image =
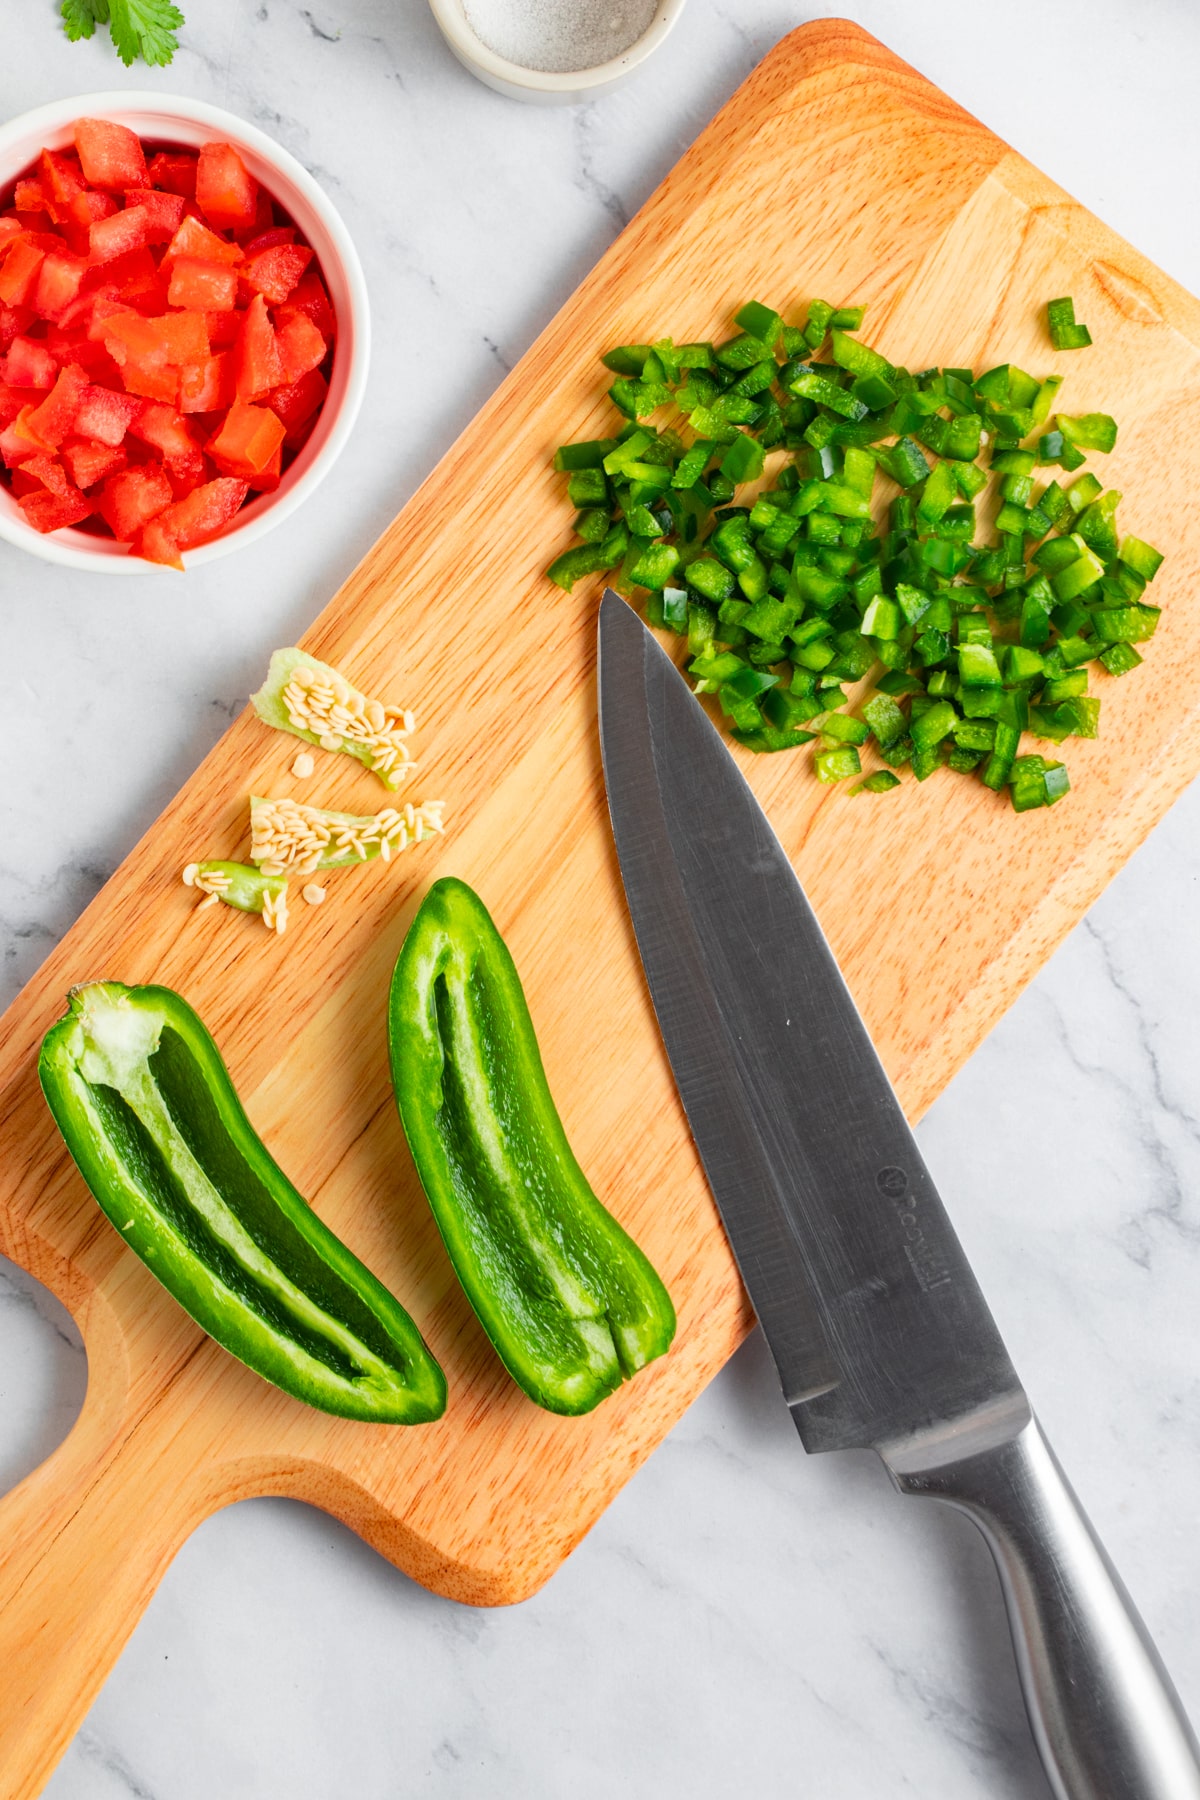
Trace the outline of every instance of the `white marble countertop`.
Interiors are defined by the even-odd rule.
[[[650,1796],[954,1796],[956,1800],[1043,1800],[988,1557],[968,1524],[895,1497],[871,1455],[803,1456],[757,1336],[714,1383],[542,1594],[510,1611],[474,1612],[429,1596],[326,1517],[291,1502],[247,1502],[213,1519],[185,1546],[47,1790],[54,1800],[370,1800]],[[123,71],[105,42],[68,47],[49,0],[36,0],[0,70],[3,115],[76,91],[159,84],[232,108],[279,137],[330,190],[361,250],[375,308],[375,380],[351,447],[305,514],[276,536],[169,589],[133,578],[86,579],[0,546],[5,651],[0,676],[5,812],[0,868],[4,1000],[14,993],[240,707],[270,648],[299,632],[715,109],[777,38],[811,13],[778,0],[693,0],[665,50],[626,88],[580,110],[529,109],[490,94],[450,59],[421,0],[186,0],[186,44],[167,74]],[[1200,798],[1193,789],[1136,856],[935,1107],[919,1135],[1048,1430],[1160,1645],[1194,1717],[1200,1717],[1200,1333],[1200,938],[1194,929]],[[849,11],[1192,289],[1198,289],[1200,15],[1177,0],[1011,0],[1002,12],[943,1],[864,0]],[[63,1435],[81,1400],[85,1367],[72,1327],[55,1303],[7,1267],[0,1269],[0,1488],[20,1479]],[[414,363],[405,348],[418,337],[439,348]]]

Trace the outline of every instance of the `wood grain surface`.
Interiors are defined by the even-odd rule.
[[[288,774],[296,746],[243,713],[6,1015],[0,1052],[0,1248],[53,1289],[80,1323],[90,1364],[86,1403],[68,1441],[0,1505],[0,1791],[9,1800],[39,1792],[174,1553],[200,1519],[245,1495],[292,1494],[332,1512],[422,1584],[471,1605],[520,1601],[545,1581],[737,1345],[752,1322],[669,1075],[637,959],[606,818],[595,726],[595,582],[563,596],[542,572],[567,539],[571,513],[549,460],[555,444],[610,428],[598,349],[671,331],[678,340],[719,336],[748,297],[795,309],[812,296],[869,303],[867,337],[897,362],[1061,370],[1070,411],[1112,410],[1122,433],[1102,471],[1125,493],[1124,517],[1170,555],[1153,594],[1165,608],[1145,677],[1101,682],[1102,739],[1068,746],[1073,793],[1051,812],[1020,817],[974,782],[945,774],[877,800],[818,785],[803,754],[739,757],[796,864],[911,1117],[918,1116],[1200,766],[1197,468],[1200,305],[958,107],[854,25],[825,21],[796,30],[769,55],[680,162],[331,602],[304,642],[370,692],[417,708],[419,769],[404,796],[445,798],[448,835],[393,862],[331,877],[326,906],[300,905],[283,940],[222,907],[196,914],[178,872],[202,854],[245,855],[248,793],[287,793],[359,813],[386,799],[367,772],[328,756],[303,786]],[[323,1217],[409,1306],[447,1372],[451,1398],[443,1421],[409,1429],[335,1421],[278,1393],[204,1338],[109,1228],[66,1156],[36,1087],[35,1049],[73,982],[101,977],[176,986],[205,1017],[264,1140]],[[568,1133],[598,1192],[649,1252],[675,1296],[681,1325],[673,1352],[586,1419],[541,1413],[507,1379],[453,1279],[409,1160],[389,1089],[383,1016],[389,972],[420,894],[443,872],[475,885],[513,948]],[[1067,292],[1097,340],[1084,355],[1057,356],[1044,335],[1044,301]]]

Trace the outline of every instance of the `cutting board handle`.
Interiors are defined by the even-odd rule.
[[[180,1425],[164,1418],[170,1407],[113,1418],[113,1390],[94,1380],[74,1429],[55,1453],[0,1502],[0,1794],[7,1800],[31,1800],[40,1793],[127,1640],[170,1561],[195,1524],[221,1502],[207,1497],[199,1476],[187,1477],[194,1459],[164,1453]]]

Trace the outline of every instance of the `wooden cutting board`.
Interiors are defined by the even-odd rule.
[[[1020,817],[974,782],[944,775],[878,799],[818,785],[803,753],[742,760],[795,861],[911,1116],[920,1114],[1200,765],[1197,467],[1200,305],[957,106],[854,25],[825,21],[801,27],[771,53],[690,150],[339,592],[304,641],[370,691],[417,708],[420,770],[406,792],[447,801],[448,835],[392,864],[334,876],[323,908],[300,905],[284,940],[222,907],[196,914],[178,873],[194,856],[245,853],[245,798],[253,789],[366,812],[386,797],[366,773],[332,757],[302,786],[288,774],[296,744],[241,716],[8,1012],[0,1058],[0,1248],[53,1289],[80,1323],[90,1364],[86,1404],[67,1442],[0,1505],[0,1790],[10,1800],[39,1792],[172,1557],[198,1521],[246,1495],[291,1494],[331,1511],[422,1584],[471,1605],[511,1603],[537,1590],[731,1353],[752,1323],[661,1050],[631,934],[607,822],[595,727],[593,582],[564,596],[541,573],[568,538],[571,513],[549,457],[559,441],[602,434],[612,422],[597,350],[670,330],[679,340],[719,336],[748,297],[796,309],[811,296],[869,303],[868,337],[897,362],[1060,369],[1070,410],[1110,409],[1121,422],[1119,448],[1102,468],[1125,493],[1125,519],[1170,554],[1153,596],[1166,607],[1144,676],[1099,682],[1103,738],[1067,746],[1074,792],[1051,812]],[[35,1049],[73,982],[97,977],[166,982],[186,994],[215,1032],[255,1125],[317,1210],[408,1304],[447,1371],[451,1401],[442,1422],[410,1430],[334,1421],[276,1392],[203,1337],[120,1242],[90,1199],[55,1133],[35,1083]],[[443,872],[469,880],[493,911],[519,966],[569,1137],[597,1189],[653,1257],[676,1298],[681,1326],[673,1353],[585,1419],[543,1414],[507,1380],[451,1275],[408,1158],[390,1093],[383,1031],[387,978],[420,894]],[[1043,332],[1044,301],[1068,292],[1097,340],[1085,354],[1055,355]]]

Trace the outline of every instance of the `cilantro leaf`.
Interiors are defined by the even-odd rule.
[[[169,64],[178,45],[176,31],[184,22],[183,13],[169,0],[109,0],[111,38],[123,62],[129,67],[139,52],[149,66],[164,66]]]
[[[62,0],[60,11],[68,39],[73,42],[92,37],[97,19],[97,12],[93,0]]]
[[[139,54],[149,66],[164,66],[170,63],[178,44],[176,32],[184,23],[184,16],[172,0],[61,0],[60,8],[66,34],[71,41],[92,37],[96,23],[108,24],[114,46],[125,65],[130,66]]]

